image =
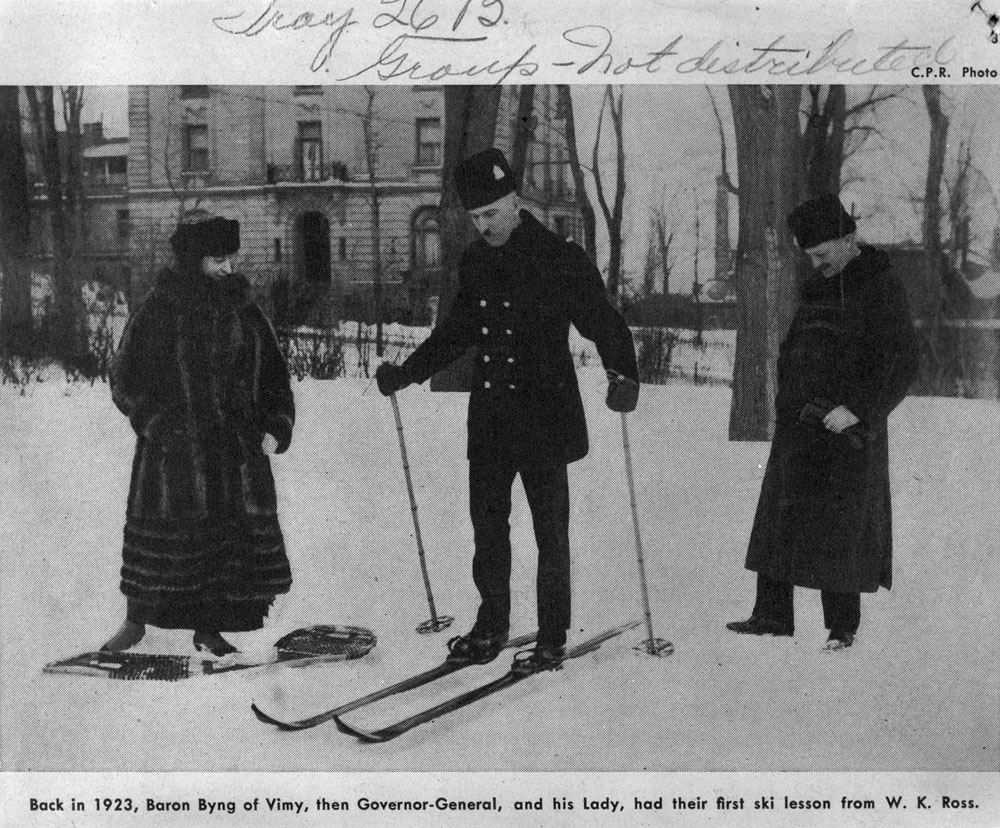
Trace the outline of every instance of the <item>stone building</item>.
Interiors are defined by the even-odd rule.
[[[376,257],[381,265],[384,319],[426,324],[434,301],[440,290],[440,252],[437,207],[440,199],[444,134],[444,91],[442,87],[398,87],[250,86],[133,86],[129,88],[128,209],[132,227],[133,296],[141,296],[151,285],[157,269],[169,260],[168,236],[182,210],[201,207],[241,221],[242,245],[238,266],[281,322],[327,324],[339,318],[371,318]],[[555,87],[536,87],[534,138],[529,147],[524,193],[537,216],[565,236],[580,233],[564,138],[556,120]],[[509,148],[518,94],[517,87],[506,87],[498,125],[497,145]],[[372,192],[377,192],[379,255],[375,255]]]

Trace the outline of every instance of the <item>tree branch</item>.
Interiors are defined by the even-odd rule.
[[[727,150],[725,137],[721,117],[717,107],[711,87],[706,86],[706,90],[708,94],[716,121],[719,136],[721,153],[721,173],[723,182],[730,193],[737,196],[739,195],[739,189],[733,183],[729,175],[727,167]]]

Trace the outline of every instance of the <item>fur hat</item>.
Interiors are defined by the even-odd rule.
[[[842,238],[855,232],[856,228],[855,220],[843,207],[838,197],[832,194],[827,194],[808,201],[798,206],[788,217],[788,224],[801,248],[808,249],[832,240]]]
[[[234,255],[240,248],[240,236],[239,221],[221,218],[203,210],[196,210],[183,215],[176,230],[169,240],[177,260],[182,263],[198,263],[203,257],[210,256],[217,257]]]
[[[494,148],[474,154],[456,166],[453,176],[455,187],[465,210],[474,210],[492,203],[515,191],[514,175],[509,163],[503,153],[499,149]]]

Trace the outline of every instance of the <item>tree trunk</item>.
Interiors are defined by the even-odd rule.
[[[832,85],[826,88],[826,98],[821,102],[824,86],[808,86],[810,102],[804,134],[804,149],[807,183],[807,199],[830,193],[839,194],[841,175],[844,157],[846,110],[846,88],[842,85]]]
[[[46,209],[50,224],[52,261],[52,283],[54,299],[49,328],[50,336],[49,347],[52,354],[68,364],[75,364],[83,354],[78,311],[80,302],[75,283],[74,239],[71,235],[73,226],[68,217],[63,174],[55,121],[54,91],[52,86],[34,87],[25,87],[47,196]]]
[[[609,242],[609,255],[607,273],[606,291],[610,300],[616,307],[620,306],[622,250],[622,222],[625,181],[623,134],[623,88],[620,88],[617,102],[610,85],[606,90],[599,119],[592,158],[594,179],[599,204],[605,219]],[[613,207],[608,205],[604,190],[599,160],[600,135],[603,125],[603,114],[605,105],[610,113],[616,141],[616,177]]]
[[[439,320],[447,313],[457,291],[459,262],[466,247],[479,237],[460,202],[454,187],[451,172],[459,162],[470,156],[493,146],[502,90],[501,86],[453,86],[445,87],[445,126],[442,192],[439,216],[442,262],[442,282],[440,287]],[[471,360],[467,355],[433,377],[431,381],[431,390],[450,391],[468,391],[471,386]]]
[[[0,86],[0,281],[3,287],[0,308],[0,350],[9,354],[27,354],[30,350],[32,335],[31,286],[30,268],[27,257],[30,240],[30,200],[21,125],[18,86]]]
[[[798,258],[785,218],[803,196],[804,180],[798,116],[801,86],[729,86],[737,146],[739,233],[736,255],[735,286],[738,304],[737,336],[729,430],[730,440],[768,440],[773,432],[777,347],[794,312],[798,275]]]
[[[926,305],[916,313],[930,325],[922,331],[924,343],[922,358],[923,391],[939,394],[953,393],[948,378],[952,373],[949,356],[951,351],[950,332],[942,325],[945,308],[945,293],[943,263],[944,257],[941,233],[942,210],[941,193],[947,149],[947,142],[950,122],[941,105],[941,91],[939,85],[924,85],[922,90],[930,123],[929,152],[925,182],[922,239],[926,262]]]
[[[570,166],[574,181],[574,190],[583,225],[584,248],[588,256],[595,265],[597,261],[596,244],[596,218],[594,209],[588,195],[582,168],[580,162],[576,137],[574,111],[570,85],[558,85],[559,111],[565,121],[565,130]]]
[[[68,86],[61,89],[63,117],[66,128],[66,149],[64,161],[64,193],[68,230],[68,240],[70,257],[75,259],[81,251],[77,250],[77,245],[82,245],[86,236],[86,220],[83,187],[82,130],[83,87],[77,86]]]
[[[377,185],[377,173],[378,169],[377,152],[378,147],[373,125],[374,102],[377,91],[374,87],[366,87],[367,99],[365,114],[362,120],[364,145],[369,184],[369,194],[371,214],[372,271],[373,277],[373,308],[376,330],[376,355],[380,358],[384,355],[383,324],[384,305],[381,250],[381,224],[380,197]]]
[[[523,182],[529,143],[532,139],[535,125],[534,116],[535,85],[525,85],[518,88],[518,109],[513,127],[513,136],[510,162],[514,175],[516,189],[520,192]]]

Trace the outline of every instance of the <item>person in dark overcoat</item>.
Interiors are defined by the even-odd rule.
[[[820,590],[826,628],[830,631],[825,649],[842,649],[852,644],[860,622],[860,593],[892,587],[892,541],[887,416],[903,399],[918,367],[918,345],[902,285],[891,270],[886,253],[856,241],[854,220],[833,194],[802,203],[789,217],[790,228],[817,271],[801,287],[801,302],[779,351],[775,430],[749,544],[745,567],[757,573],[757,600],[750,619],[726,625],[732,631],[748,634],[793,635],[793,586]]]
[[[238,223],[198,210],[184,218],[171,238],[177,267],[161,272],[154,289],[130,319],[112,363],[110,382],[114,403],[128,417],[136,437],[124,533],[121,589],[127,600],[126,621],[104,647],[110,651],[132,648],[144,635],[146,625],[194,631],[195,648],[221,656],[236,650],[220,632],[258,630],[277,595],[289,591],[292,577],[277,516],[275,487],[267,453],[284,453],[291,441],[295,412],[287,365],[271,324],[250,297],[248,280],[232,270],[232,257],[240,248]]]
[[[471,521],[474,533],[473,579],[482,600],[472,631],[449,642],[451,658],[486,662],[496,657],[509,632],[511,555],[509,521],[513,480],[520,474],[531,512],[538,551],[537,584],[538,637],[531,664],[540,668],[554,668],[563,654],[571,611],[570,578],[568,464],[583,458],[589,450],[585,415],[568,341],[570,324],[594,343],[610,380],[606,404],[618,412],[635,408],[639,388],[635,351],[630,330],[618,312],[609,304],[600,274],[579,246],[556,235],[520,206],[510,166],[501,151],[493,149],[469,157],[455,168],[454,181],[459,197],[482,237],[466,249],[459,266],[459,288],[452,306],[427,339],[400,365],[382,364],[377,371],[379,389],[387,396],[412,383],[421,383],[476,345],[467,423]]]

